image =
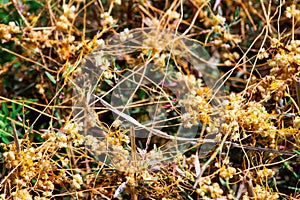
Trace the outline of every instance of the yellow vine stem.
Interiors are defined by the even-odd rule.
[[[197,178],[193,187],[193,189],[196,189],[197,185],[201,179],[204,172],[212,161],[216,158],[217,155],[221,152],[223,147],[225,143],[227,138],[231,132],[231,128],[230,128],[225,135],[222,140],[219,146],[210,157],[208,161],[201,167],[200,173],[197,177]]]
[[[300,112],[299,107],[297,103],[294,99],[294,98],[291,97],[290,94],[289,95],[286,91],[284,95],[284,96],[289,97],[293,103],[296,108],[299,114]]]
[[[28,105],[24,104],[26,101],[21,102],[14,100],[6,98],[7,97],[0,96],[0,101],[1,99],[4,100],[6,102],[11,102],[22,106],[30,109],[36,112],[40,113],[40,115],[44,115],[50,118],[52,118],[58,120],[59,120],[58,118],[47,113],[41,111],[35,108]],[[55,106],[51,106],[45,105],[48,107],[53,107]],[[17,122],[15,123],[19,125],[21,125],[17,123]],[[35,104],[38,105],[40,104]]]
[[[29,58],[23,56],[19,54],[8,49],[1,46],[0,45],[0,49],[9,53],[18,57],[27,61],[35,64],[45,69],[50,72],[55,73],[57,72],[53,70],[52,70],[41,64],[40,63],[33,60]]]

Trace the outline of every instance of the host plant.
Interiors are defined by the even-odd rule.
[[[2,0],[0,6],[0,92],[0,137],[1,141],[0,156],[0,193],[2,199],[220,199],[299,199],[300,118],[299,113],[300,92],[299,79],[299,60],[300,56],[299,25],[300,8],[297,1],[272,0],[264,1],[236,1],[180,0],[168,1],[108,0],[34,1]]]

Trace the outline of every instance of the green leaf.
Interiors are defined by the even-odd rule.
[[[147,94],[144,90],[139,90],[138,93],[139,98],[141,99],[145,99],[145,98]]]
[[[17,68],[21,66],[21,62],[17,62],[12,65],[14,66],[12,67]]]
[[[298,178],[299,180],[299,175],[295,172],[289,163],[285,162],[283,163],[287,170],[288,168],[289,172],[290,170],[291,172],[297,180]],[[281,156],[280,157],[280,158],[283,162],[284,158]]]
[[[14,119],[16,118],[14,117],[16,117],[18,113],[17,112],[15,103],[12,103],[12,112],[10,113],[10,117]]]
[[[34,177],[31,181],[32,184],[34,185],[37,181]]]
[[[149,59],[152,53],[152,50],[150,48],[147,53],[147,56]]]
[[[12,135],[11,135],[7,132],[6,132],[1,129],[0,130],[0,137],[2,141],[6,144],[9,144],[10,143],[10,139],[9,141],[8,137],[12,137]]]
[[[3,103],[2,104],[2,109],[3,111],[5,116],[8,116],[9,112],[7,105],[7,103],[5,102]]]
[[[9,3],[9,0],[1,0],[0,2],[0,6],[1,5]]]
[[[46,75],[50,80],[53,84],[56,84],[56,81],[50,73],[46,71],[45,73]]]
[[[24,103],[29,103],[38,102],[38,99],[34,99],[30,98],[25,100],[27,101]]]
[[[1,129],[4,129],[5,128],[5,124],[1,119],[0,121],[0,125]]]
[[[16,109],[16,112],[19,113],[22,111],[23,106],[19,104],[18,105]]]
[[[234,12],[234,19],[237,19],[240,15],[240,8],[241,7],[237,6]]]
[[[219,179],[221,184],[224,186],[227,186],[227,182],[222,178],[220,177]]]
[[[1,137],[2,141],[6,144],[9,144],[11,142],[5,137]]]
[[[295,153],[299,155],[300,155],[300,150],[294,150]]]
[[[68,69],[68,70],[66,71],[71,72],[73,68],[71,64],[70,66],[69,64]]]

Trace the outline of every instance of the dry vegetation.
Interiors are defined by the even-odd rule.
[[[0,6],[0,146],[0,199],[173,199],[300,199],[300,109],[300,6],[297,1],[271,0],[211,0],[165,0],[52,0],[40,1],[2,0]],[[148,65],[151,66],[147,82],[142,82]],[[154,81],[157,76],[166,82]],[[146,133],[147,137],[139,138]]]

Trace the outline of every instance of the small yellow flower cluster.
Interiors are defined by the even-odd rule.
[[[197,118],[198,112],[194,110],[192,110],[188,112],[183,114],[181,117],[182,123],[183,121],[183,126],[186,128],[190,128],[194,125],[197,125],[198,123],[198,116]]]
[[[296,5],[294,4],[286,8],[285,14],[287,18],[291,18],[293,17],[298,18],[300,15],[300,10],[298,9],[296,9]]]
[[[121,42],[123,42],[127,40],[128,39],[132,38],[133,36],[132,32],[131,34],[128,28],[125,28],[123,32],[120,33],[120,38]]]
[[[17,200],[22,200],[24,199],[29,200],[33,200],[32,196],[29,192],[28,189],[19,189],[21,190],[17,190],[17,191],[12,193],[13,198]]]
[[[37,183],[38,188],[41,188],[43,191],[43,195],[46,196],[51,196],[55,187],[53,182],[51,181],[53,180],[49,180],[49,175],[48,177],[47,173],[44,173],[40,178]]]
[[[300,128],[300,117],[298,116],[296,116],[293,123],[294,127],[295,128],[299,130]]]
[[[216,33],[221,36],[219,37],[212,37],[213,40],[211,41],[214,46],[219,47],[221,46],[223,48],[228,49],[232,46],[233,49],[235,46],[235,44],[237,44],[241,42],[241,38],[240,35],[234,34],[232,34],[225,28],[226,18],[218,14],[211,17],[208,16],[208,12],[206,11],[202,11],[204,12],[200,13],[200,17],[203,18],[204,24],[205,25],[203,26],[210,27],[209,35],[213,33]],[[229,45],[229,43],[230,42],[233,44]]]
[[[80,189],[82,184],[83,184],[83,179],[81,175],[80,174],[77,174],[73,175],[73,178],[71,182],[71,187],[76,189]]]
[[[230,167],[229,165],[229,167],[225,167],[225,165],[223,165],[220,169],[219,173],[221,177],[226,179],[227,180],[231,179],[236,173],[236,169],[234,167]]]
[[[221,54],[221,58],[225,60],[224,64],[227,66],[231,66],[233,63],[231,62],[236,62],[236,59],[237,61],[240,57],[239,52],[238,54],[235,50],[235,52],[225,52]]]
[[[182,84],[186,84],[190,91],[184,98],[179,101],[180,105],[181,105],[185,108],[186,112],[182,114],[182,120],[184,127],[190,128],[194,125],[195,125],[199,124],[200,120],[202,123],[209,124],[210,122],[210,116],[207,114],[212,112],[211,107],[208,101],[210,95],[208,87],[204,87],[201,79],[196,79],[195,76],[191,75],[183,75],[182,73],[178,73],[177,75],[178,81],[184,83]]]
[[[62,34],[62,39],[58,41],[53,39],[55,31],[48,29],[39,30],[35,30],[31,28],[25,28],[25,32],[23,36],[23,40],[21,44],[24,47],[26,47],[26,53],[27,53],[29,57],[38,56],[39,56],[42,51],[41,50],[46,48],[50,48],[56,45],[57,45],[56,52],[62,59],[66,59],[70,58],[70,56],[74,55],[77,48],[79,48],[74,45],[75,38],[72,34],[68,34],[68,36],[63,36]]]
[[[102,39],[98,39],[97,38],[96,43],[99,48],[104,48],[105,46],[105,41]]]
[[[242,42],[240,35],[234,34],[229,33],[224,30],[219,26],[215,26],[212,30],[212,32],[220,33],[222,37],[220,38],[217,37],[213,39],[212,44],[216,45],[218,48],[219,46],[225,49],[235,48],[233,47],[237,46],[234,44],[238,44]],[[234,42],[230,45],[228,43],[230,42]]]
[[[158,36],[155,33],[154,35],[150,33],[144,41],[143,39],[143,45],[144,49],[143,51],[145,55],[147,55],[150,48],[152,50],[152,54],[155,55],[156,53],[160,53],[165,47],[167,43],[166,43],[161,40],[157,39]]]
[[[226,121],[221,126],[221,132],[224,134],[231,130],[232,132],[232,139],[237,140],[241,137],[239,131],[242,129],[244,135],[242,137],[243,139],[247,136],[245,131],[253,131],[267,137],[275,138],[275,133],[274,129],[277,130],[270,121],[270,115],[262,104],[254,101],[244,102],[245,100],[241,96],[232,93],[229,97],[228,101],[224,103],[226,108],[220,113],[220,117]]]
[[[76,8],[74,5],[70,6],[71,5],[64,4],[63,7],[63,13],[59,18],[59,19],[56,24],[56,28],[62,31],[66,31],[70,28],[72,24],[75,19],[76,15],[75,16]]]
[[[85,139],[85,145],[89,148],[90,148],[92,152],[96,155],[100,155],[104,153],[107,153],[106,148],[107,145],[105,141],[101,141],[96,138],[96,137],[90,135],[86,135],[84,139]]]
[[[273,75],[280,79],[286,79],[291,78],[294,74],[294,73],[299,71],[300,69],[300,40],[293,40],[285,46],[276,39],[273,38],[271,41],[272,54],[272,58],[268,60],[268,63],[270,67],[272,67],[271,71],[271,75]],[[262,52],[259,54],[262,54],[266,55],[266,52]],[[263,55],[258,55],[260,59]]]
[[[128,136],[124,133],[120,131],[110,132],[105,135],[107,139],[100,140],[94,137],[89,135],[85,137],[85,145],[90,148],[92,152],[98,155],[104,154],[108,156],[111,162],[111,167],[112,167],[120,172],[124,172],[129,178],[136,173],[145,173],[145,170],[147,170],[149,165],[155,163],[163,158],[163,152],[157,149],[153,150],[148,153],[140,151],[136,152],[135,161],[130,152],[130,148],[127,149],[123,146],[128,146],[130,141]]]
[[[109,143],[109,144],[118,146],[122,146],[123,142],[124,143],[128,144],[130,141],[129,142],[129,137],[125,134],[126,133],[119,130],[115,132],[109,132],[106,136],[106,138]]]
[[[108,69],[110,65],[110,64],[109,60],[105,58],[104,52],[101,50],[95,54],[95,63],[96,67],[98,67],[103,71],[108,70]]]
[[[120,127],[120,124],[121,126],[123,122],[119,119],[117,119],[113,122],[112,126],[116,129]]]
[[[95,65],[100,71],[102,78],[107,79],[111,79],[114,77],[114,73],[113,70],[110,69],[111,64],[109,60],[106,58],[103,50],[100,50],[93,54],[94,55],[93,57],[94,61],[93,61]],[[77,68],[79,69],[75,72],[80,76],[89,76],[88,79],[91,79],[90,75],[86,73],[87,74],[82,74],[82,72],[81,68]],[[97,41],[99,41],[99,46],[100,45],[103,45],[102,41],[104,40],[98,40],[95,42],[98,43]],[[89,44],[91,44],[90,42]]]
[[[180,18],[180,14],[178,12],[170,10],[169,9],[166,13],[171,20],[174,19],[179,19]]]
[[[204,9],[200,13],[200,17],[203,18],[205,28],[206,27],[211,27],[211,29],[216,31],[217,32],[223,32],[224,30],[223,26],[225,25],[226,20],[227,19],[222,16],[218,14],[217,15],[209,16],[210,15],[208,11]]]
[[[129,165],[130,160],[130,156],[129,151],[124,149],[124,147],[115,145],[112,145],[111,148],[112,148],[109,153],[111,155],[112,163],[115,169],[116,169],[121,172],[127,172],[132,171],[132,165]]]
[[[261,49],[258,54],[258,59],[262,59],[267,58],[269,57],[269,53],[264,49],[266,48],[261,48]]]
[[[156,53],[153,58],[154,61],[157,66],[165,67],[166,65],[166,57],[167,59],[169,55],[165,53],[161,53],[161,54]]]
[[[14,151],[11,151],[3,153],[3,157],[4,157],[6,162],[6,166],[5,167],[9,169],[12,168],[16,167],[18,164],[18,160],[16,160],[16,156]],[[10,149],[12,148],[11,146]]]
[[[126,172],[130,173],[136,170],[132,168],[133,166],[128,167],[129,162],[131,158],[130,157],[130,152],[123,147],[123,145],[128,145],[129,143],[129,137],[124,133],[120,131],[115,131],[117,132],[110,132],[106,135],[106,139],[107,143],[105,145],[105,149],[108,149],[101,152],[107,152],[115,169],[122,172]]]
[[[38,84],[35,86],[38,90],[39,93],[43,95],[45,91],[45,87],[46,89],[48,87],[48,83],[43,83],[45,84]]]
[[[221,26],[225,25],[226,19],[220,15],[218,13],[217,15],[213,15],[213,24],[216,25],[221,25]]]
[[[50,131],[45,131],[42,135],[41,133],[41,137],[46,140],[53,141],[51,142],[56,141],[57,137],[56,139],[56,134],[54,132]]]
[[[204,199],[208,199],[206,192],[210,193],[210,197],[213,198],[224,198],[224,196],[222,195],[224,191],[220,188],[220,185],[216,182],[212,183],[211,181],[211,177],[206,176],[206,177],[201,178],[201,180],[199,182],[200,188],[196,189],[196,193],[200,195]]]
[[[9,176],[14,178],[8,178],[4,184],[9,184],[16,188],[16,192],[12,192],[11,195],[16,199],[30,199],[41,200],[53,195],[53,192],[55,188],[55,184],[63,185],[68,184],[74,189],[76,190],[81,188],[84,182],[80,170],[73,175],[71,180],[67,177],[67,173],[70,175],[64,167],[68,166],[70,162],[69,158],[63,156],[58,152],[60,148],[65,147],[67,142],[73,142],[74,146],[82,143],[82,136],[77,132],[81,130],[80,125],[73,123],[67,123],[63,129],[56,134],[56,133],[47,130],[41,137],[47,140],[40,147],[35,147],[29,140],[25,139],[19,140],[19,143],[22,149],[17,150],[15,143],[5,145],[6,152],[2,153],[5,160],[5,167],[9,169],[15,169]],[[32,180],[36,181],[33,189],[37,194],[40,193],[40,197],[34,197],[32,191],[26,188],[32,188]],[[55,155],[60,159],[55,161],[51,157]],[[88,140],[91,145],[98,145],[99,143],[92,142]],[[117,151],[122,155],[129,151],[121,152],[119,148]],[[73,146],[69,144],[68,148],[73,148]],[[103,144],[105,150],[105,142]],[[124,168],[126,168],[125,164]]]
[[[266,179],[273,177],[275,175],[275,171],[271,169],[269,169],[265,167],[261,170],[257,171],[257,179],[262,181],[265,182],[268,180]]]
[[[271,200],[275,200],[279,199],[279,195],[275,192],[270,192],[265,188],[261,187],[260,185],[256,185],[253,189],[253,190],[255,194],[255,199],[258,200],[264,200],[266,199]],[[243,196],[242,200],[248,200],[253,199],[253,197],[249,197],[248,194],[248,192],[246,192]]]
[[[114,0],[113,2],[117,4],[117,5],[121,5],[122,3],[122,1],[120,0]]]
[[[245,90],[247,91],[246,96],[249,100],[261,101],[266,102],[271,99],[275,100],[276,102],[280,102],[284,96],[285,92],[287,92],[289,85],[291,81],[289,79],[285,80],[276,79],[276,77],[272,75],[268,75],[270,76],[266,76],[261,79],[259,79],[253,78],[253,83]]]
[[[50,39],[52,32],[53,31],[46,29],[40,31],[38,30],[34,30],[30,29],[24,36],[24,41],[22,44],[22,46],[27,46],[31,45],[32,47],[42,49],[48,47],[48,48],[52,47],[53,44],[54,46],[54,41]],[[34,52],[39,53],[38,49],[35,49]],[[28,43],[30,44],[25,44]]]
[[[290,42],[286,47],[288,50],[297,54],[300,54],[300,40],[294,40]]]
[[[12,34],[16,34],[20,33],[20,27],[15,24],[15,22],[9,22],[9,24],[7,25],[4,24],[0,24],[0,34],[1,42],[3,43],[11,40],[12,38]]]
[[[160,23],[160,21],[156,18],[154,18],[150,19],[149,17],[145,17],[144,23],[149,27],[157,27],[155,28],[159,27]]]
[[[62,142],[64,145],[62,146],[67,147],[65,146],[67,142],[73,142],[75,146],[79,146],[79,145],[83,144],[84,140],[84,138],[80,133],[79,135],[79,131],[82,131],[82,127],[83,125],[82,123],[78,124],[76,123],[71,123],[67,122],[63,129],[63,132],[58,132],[58,140]]]
[[[157,58],[159,57],[161,53],[166,53],[165,50],[172,49],[172,54],[175,55],[181,55],[182,52],[180,50],[173,48],[174,46],[181,45],[179,40],[174,40],[175,35],[172,31],[168,30],[167,30],[163,32],[159,31],[159,29],[153,29],[152,31],[146,32],[143,33],[145,38],[143,41],[142,47],[142,51],[145,55],[149,55],[149,50],[151,50],[151,55]]]
[[[59,54],[61,58],[65,60],[70,58],[71,56],[75,55],[75,52],[77,47],[73,44],[75,40],[75,37],[73,35],[69,35],[61,41],[59,45],[60,45],[60,48],[57,49],[57,53]]]
[[[101,18],[103,19],[103,25],[104,29],[106,26],[106,28],[112,26],[114,23],[115,25],[115,20],[113,18],[108,12],[105,12],[101,14]]]
[[[16,198],[20,195],[25,195],[26,191],[21,188],[25,188],[30,187],[32,179],[36,179],[36,185],[37,189],[41,190],[44,197],[45,196],[52,195],[54,188],[54,184],[51,180],[54,178],[49,176],[49,172],[52,172],[54,170],[53,166],[50,162],[50,159],[45,159],[44,151],[50,151],[54,150],[55,146],[49,145],[51,142],[51,140],[49,144],[45,143],[44,146],[45,149],[40,149],[32,147],[24,148],[26,149],[19,151],[21,152],[16,152],[15,145],[13,144],[8,145],[9,151],[3,154],[5,159],[6,164],[5,167],[8,168],[17,168],[18,170],[16,171],[17,175],[13,180],[13,184],[18,188],[17,192],[13,194]],[[19,142],[22,144],[22,141]]]

